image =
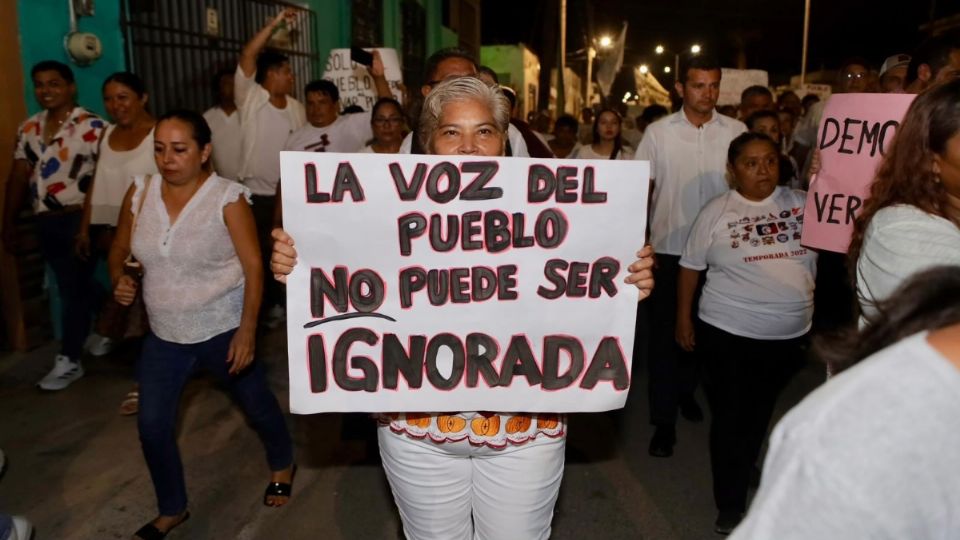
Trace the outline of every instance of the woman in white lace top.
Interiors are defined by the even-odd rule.
[[[140,393],[139,432],[144,455],[154,483],[160,515],[135,533],[138,538],[158,538],[187,519],[187,497],[175,433],[178,404],[184,386],[197,367],[213,373],[231,391],[265,446],[271,477],[263,504],[277,507],[288,501],[293,471],[292,443],[280,408],[267,384],[262,365],[254,360],[256,323],[262,289],[262,267],[248,188],[212,173],[209,163],[212,148],[210,128],[199,114],[189,111],[173,111],[159,118],[154,135],[154,156],[160,174],[136,178],[124,199],[109,260],[116,301],[128,306],[141,288],[151,325],[138,366]],[[125,273],[125,261],[131,253],[143,267],[142,288],[135,277]]]

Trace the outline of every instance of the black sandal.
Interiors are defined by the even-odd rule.
[[[273,507],[279,507],[288,503],[291,497],[292,491],[292,486],[297,470],[297,465],[294,463],[291,473],[291,479],[289,483],[273,482],[269,482],[265,490],[263,501],[264,506]],[[268,497],[287,497],[287,502],[282,505],[274,505],[268,503]]]
[[[189,511],[187,511],[182,519],[165,532],[161,531],[154,525],[152,521],[143,526],[133,535],[144,540],[161,540],[166,537],[169,533],[189,519],[190,515]]]

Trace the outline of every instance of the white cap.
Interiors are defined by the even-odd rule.
[[[894,68],[909,65],[911,58],[908,54],[898,54],[888,57],[882,64],[880,71],[881,78],[885,73]]]

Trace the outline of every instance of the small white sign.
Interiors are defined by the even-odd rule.
[[[722,68],[722,71],[719,96],[717,104],[721,106],[724,105],[739,105],[741,100],[741,94],[748,87],[757,85],[767,87],[769,83],[769,77],[767,72],[763,70],[744,70],[728,68]]]
[[[350,58],[350,49],[333,49],[328,57],[323,78],[335,83],[340,93],[341,108],[345,108],[351,105],[358,105],[369,113],[377,100],[377,91],[372,77],[369,73],[366,66],[352,62]],[[398,55],[395,49],[389,48],[378,48],[384,65],[385,75],[394,96],[400,103],[404,103],[401,84],[402,80],[402,73]]]

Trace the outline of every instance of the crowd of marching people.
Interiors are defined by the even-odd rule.
[[[191,516],[177,440],[177,411],[184,386],[197,369],[212,373],[233,396],[263,444],[266,460],[264,506],[284,506],[292,497],[297,461],[286,419],[257,358],[259,329],[276,327],[284,319],[284,281],[298,262],[294,240],[281,228],[280,151],[388,153],[648,161],[651,183],[647,238],[639,237],[624,280],[639,289],[641,332],[650,343],[634,360],[647,368],[651,457],[669,458],[677,445],[677,417],[698,423],[710,416],[709,451],[717,533],[743,538],[940,538],[960,534],[960,458],[952,421],[960,412],[960,62],[960,38],[950,33],[929,39],[909,55],[890,55],[875,72],[869,60],[854,57],[839,66],[838,93],[895,92],[918,94],[889,147],[858,219],[848,255],[817,251],[801,244],[807,186],[821,166],[816,142],[825,101],[757,86],[744,89],[739,106],[718,110],[721,65],[705,54],[686,58],[676,82],[677,107],[648,106],[633,119],[616,105],[585,109],[581,118],[543,113],[517,119],[517,96],[463,50],[446,48],[430,56],[414,106],[395,99],[376,51],[369,70],[378,98],[370,111],[344,113],[333,81],[309,81],[299,102],[289,60],[266,44],[290,12],[283,11],[249,40],[234,66],[212,77],[215,105],[206,111],[153,111],[145,83],[133,72],[114,73],[101,85],[105,119],[77,105],[72,68],[55,61],[40,62],[30,70],[39,112],[21,123],[3,211],[3,244],[13,254],[21,244],[14,222],[26,200],[32,205],[41,251],[62,298],[60,350],[38,387],[59,392],[84,375],[83,355],[105,356],[120,340],[139,340],[141,350],[128,394],[117,397],[121,415],[136,415],[143,454],[155,489],[158,516],[134,534],[142,540],[161,539]],[[407,538],[548,538],[563,474],[567,424],[565,415],[518,411],[377,415],[379,452]],[[825,384],[787,415],[766,441],[779,394],[812,358],[825,360]],[[497,428],[465,438],[452,438],[440,422],[480,422]],[[0,539],[25,538],[29,524],[0,514]],[[94,275],[98,262],[105,262],[113,291],[97,299]],[[523,426],[522,436],[504,436],[507,423]],[[694,397],[701,382],[709,416]],[[761,467],[759,490],[750,503],[750,490]]]

